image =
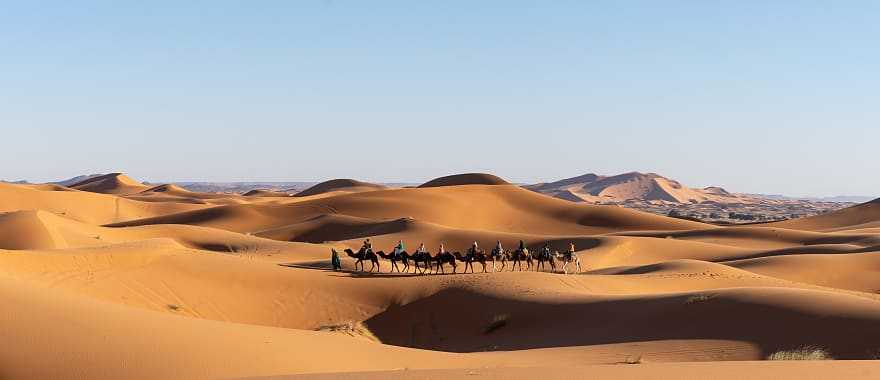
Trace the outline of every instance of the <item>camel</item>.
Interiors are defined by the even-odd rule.
[[[533,260],[532,256],[527,248],[520,250],[519,248],[510,254],[510,259],[512,262],[511,271],[513,271],[514,267],[518,265],[518,269],[522,272],[522,263],[524,260],[527,264],[527,271],[531,269]]]
[[[487,259],[492,261],[493,267],[493,272],[497,272],[497,267],[496,265],[499,260],[501,262],[502,266],[500,270],[503,271],[506,265],[506,261],[508,260],[508,253],[503,250],[504,249],[499,250],[498,248],[494,248],[491,252]]]
[[[369,260],[371,263],[371,273],[375,268],[377,272],[380,270],[380,266],[377,255],[371,251],[366,252],[362,249],[357,253],[347,248],[343,251],[350,257],[357,259],[355,263],[355,267],[356,271],[359,263],[361,267],[361,271],[365,271],[363,261]]]
[[[422,274],[430,268],[432,258],[430,256],[427,252],[415,252],[412,254],[408,254],[405,252],[403,253],[404,261],[405,265],[408,265],[409,260],[413,261],[413,274],[418,273]],[[424,262],[424,269],[419,264]]]
[[[446,274],[443,266],[446,263],[450,263],[453,269],[453,273],[456,273],[457,267],[456,259],[451,252],[445,251],[447,252],[440,252],[435,256],[431,257],[437,267],[437,271],[441,273]]]
[[[573,262],[576,266],[577,273],[581,273],[581,267],[579,259],[576,252],[567,252],[563,253],[555,252],[555,256],[563,262],[563,273],[568,274],[567,269],[567,265]]]
[[[471,269],[472,273],[474,273],[473,264],[474,262],[478,262],[482,265],[483,273],[487,273],[487,267],[486,263],[487,259],[485,255],[482,250],[478,250],[474,254],[462,256],[460,252],[454,252],[453,255],[458,260],[465,263],[465,267],[463,273],[466,273],[468,267],[472,268]]]
[[[409,264],[409,256],[406,251],[402,251],[399,255],[396,256],[392,254],[385,254],[382,250],[375,253],[383,259],[391,261],[391,268],[389,273],[393,273],[395,269],[400,273],[407,272],[408,274]],[[404,268],[403,272],[402,272],[398,266],[397,261],[402,261]]]
[[[535,270],[538,271],[542,270],[547,267],[545,267],[545,262],[549,263],[550,269],[551,267],[551,272],[555,273],[556,269],[555,256],[552,252],[543,250],[536,255],[535,256],[535,260],[538,262],[535,266]]]

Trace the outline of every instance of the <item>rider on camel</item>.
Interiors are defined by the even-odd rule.
[[[403,240],[399,240],[398,244],[394,248],[392,253],[392,257],[396,259],[396,258],[400,257],[405,249],[405,246]]]
[[[467,254],[467,256],[472,257],[479,251],[479,247],[477,241],[475,241],[471,244],[473,245],[468,249]]]
[[[503,252],[503,248],[501,242],[499,241],[501,240],[497,241],[496,246],[494,250],[495,252],[493,253],[498,254],[504,253]]]
[[[549,241],[548,243],[547,241],[543,247],[542,246],[541,252],[541,256],[549,259],[551,256],[551,249]]]
[[[520,253],[524,253],[528,252],[526,250],[525,244],[523,240],[520,240],[519,243],[519,249],[518,249]]]
[[[372,253],[372,244],[369,238],[367,238],[364,242],[360,250],[361,253],[365,255]]]

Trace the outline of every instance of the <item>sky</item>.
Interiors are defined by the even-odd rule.
[[[775,1],[302,1],[46,1],[2,2],[0,16],[0,179],[50,181],[88,173],[123,172],[144,181],[305,181],[347,177],[380,182],[418,182],[453,173],[490,172],[514,182],[529,183],[555,180],[587,173],[656,172],[693,187],[716,185],[738,192],[773,193],[797,196],[880,195],[877,148],[880,137],[880,1]]]

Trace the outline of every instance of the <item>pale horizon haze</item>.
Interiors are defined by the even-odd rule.
[[[335,1],[52,2],[11,2],[0,13],[0,127],[3,133],[0,180],[54,181],[89,173],[124,172],[142,181],[316,181],[339,177],[378,182],[419,182],[454,173],[488,172],[520,184],[551,181],[587,173],[656,172],[692,187],[721,186],[734,192],[797,196],[880,195],[877,148],[880,137],[880,49],[880,2],[637,1],[469,2]]]

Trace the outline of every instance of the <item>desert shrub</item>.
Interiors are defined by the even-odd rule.
[[[627,357],[627,359],[622,363],[627,364],[642,364],[643,362],[642,355],[636,355],[638,356],[633,356]]]
[[[783,350],[772,353],[767,358],[767,360],[834,360],[825,349],[814,346],[805,346],[791,350]]]
[[[489,334],[507,325],[509,320],[509,315],[505,314],[499,314],[494,316],[493,316],[492,320],[488,323],[484,330],[484,334]]]
[[[712,298],[712,296],[703,294],[699,295],[693,295],[689,297],[685,300],[685,304],[693,304],[707,301]]]
[[[348,321],[341,324],[327,325],[322,326],[316,329],[316,331],[331,332],[341,333],[349,336],[362,338],[376,342],[381,342],[369,329],[363,322]]]

